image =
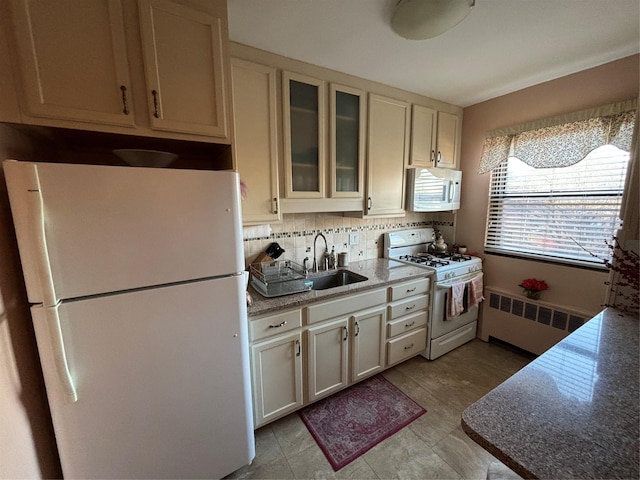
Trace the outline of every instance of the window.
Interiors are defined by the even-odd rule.
[[[485,244],[486,251],[605,268],[602,261],[591,254],[604,258],[610,254],[606,243],[620,227],[619,216],[630,154],[611,145],[604,145],[592,151],[582,160],[569,166],[548,168],[533,168],[512,155],[502,162],[491,171],[489,207]]]

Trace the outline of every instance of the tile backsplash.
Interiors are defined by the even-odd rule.
[[[454,239],[454,223],[455,215],[451,213],[416,213],[408,212],[405,217],[395,217],[368,219],[345,217],[340,214],[323,213],[283,214],[282,222],[270,225],[271,233],[264,227],[245,227],[244,232],[244,254],[246,266],[250,263],[273,242],[277,242],[286,252],[278,259],[289,259],[301,264],[305,257],[312,259],[314,238],[320,232],[326,237],[329,251],[334,245],[336,253],[348,252],[350,261],[355,261],[383,257],[383,237],[384,232],[420,227],[429,227],[434,226],[441,231],[447,243],[452,244]],[[351,234],[357,234],[359,243],[350,245],[349,238]],[[319,257],[325,246],[319,238],[317,252]]]

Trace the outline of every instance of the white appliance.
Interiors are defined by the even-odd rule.
[[[419,228],[415,229],[384,233],[384,257],[405,263],[420,266],[433,272],[432,302],[428,329],[427,348],[422,355],[427,358],[433,360],[476,337],[478,313],[478,305],[466,308],[463,313],[457,316],[448,318],[446,308],[451,289],[453,283],[470,281],[475,277],[483,274],[481,258],[453,253],[427,253],[430,245],[434,239],[434,228]]]
[[[255,455],[251,402],[248,343],[238,174],[225,172],[4,161],[4,168],[28,295],[63,474],[67,478],[219,478],[251,462]]]
[[[407,192],[407,210],[411,211],[422,212],[445,211],[456,210],[460,208],[460,196],[462,172],[457,170],[436,167],[432,168],[410,168],[407,172],[408,185]]]

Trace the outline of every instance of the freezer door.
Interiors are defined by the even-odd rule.
[[[33,307],[32,313],[64,478],[220,478],[251,462],[255,454],[250,396],[247,325],[242,276],[237,276],[71,302],[52,308]],[[69,395],[69,383],[76,394],[76,401]]]
[[[241,272],[245,266],[243,257],[238,173],[227,172],[18,162],[5,160],[4,168],[30,303],[56,304],[58,300]]]

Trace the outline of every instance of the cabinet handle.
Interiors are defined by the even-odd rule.
[[[155,118],[159,118],[159,104],[158,93],[155,89],[151,92],[153,97],[154,111],[153,115]]]
[[[274,214],[278,214],[278,207],[279,209],[278,202],[278,198],[276,197],[273,198],[274,206]]]
[[[415,287],[411,289],[407,289],[406,292],[406,293],[410,293],[415,291],[417,287]]]
[[[279,328],[287,324],[287,321],[283,321],[280,324],[274,325],[269,324],[269,328]]]
[[[127,89],[126,86],[122,85],[121,84],[120,88],[122,95],[123,110],[123,114],[128,115],[129,113],[126,94]]]
[[[301,354],[301,345],[300,340],[297,339],[296,342],[297,349],[296,356],[300,356]]]
[[[431,162],[434,167],[436,163],[436,157],[435,150],[431,150]]]
[[[415,321],[412,322],[408,324],[405,324],[406,329],[407,328],[413,326],[415,323]]]
[[[343,341],[347,341],[348,337],[348,328],[345,326],[343,327],[345,335]]]
[[[442,155],[441,151],[438,151],[437,160],[438,165],[440,162],[441,164],[442,159]]]
[[[368,197],[367,204],[367,209],[370,210],[371,210],[372,206],[372,198],[370,197]]]
[[[404,309],[407,310],[411,310],[415,308],[417,306],[414,304],[410,305],[412,306],[408,306]]]
[[[408,345],[410,346],[406,346],[405,345],[404,350],[408,350],[413,348],[414,346],[413,342],[412,344]]]
[[[354,335],[354,336],[358,336],[359,334],[359,330],[360,330],[358,322],[355,322],[356,331]]]

